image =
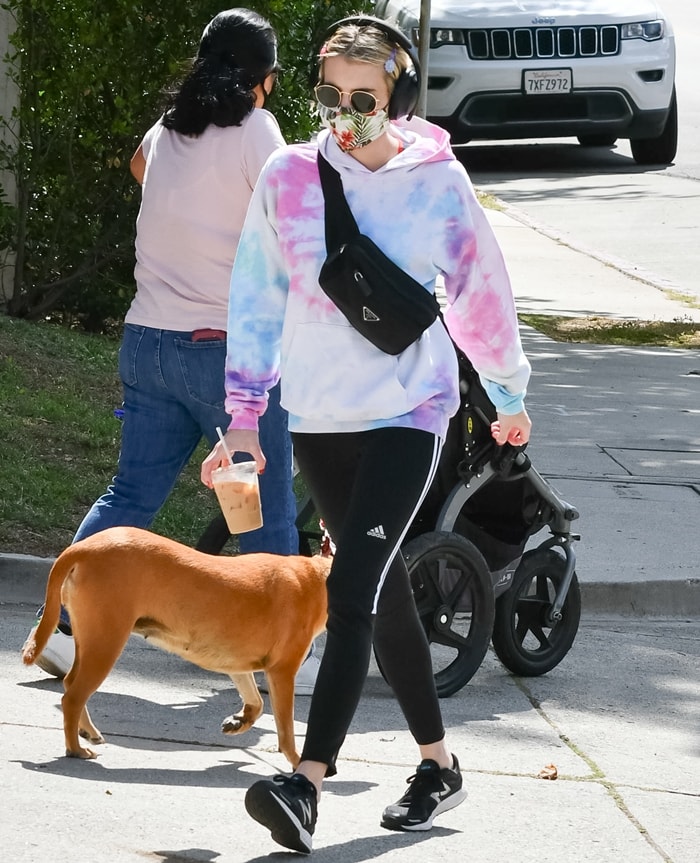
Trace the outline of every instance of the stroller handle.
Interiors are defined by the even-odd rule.
[[[520,460],[519,455],[525,451],[527,444],[516,446],[506,443],[502,445],[496,445],[496,450],[491,460],[491,465],[498,476],[503,479],[507,477],[516,465],[520,472],[526,470],[530,467],[529,457],[525,456]]]

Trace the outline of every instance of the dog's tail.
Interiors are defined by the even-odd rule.
[[[44,609],[38,627],[30,633],[22,649],[22,659],[25,665],[32,665],[43,651],[50,637],[55,630],[59,620],[61,601],[61,591],[63,584],[75,567],[77,562],[72,555],[64,551],[54,563],[49,574]]]

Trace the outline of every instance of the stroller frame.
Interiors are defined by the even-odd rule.
[[[513,470],[522,476],[526,476],[536,491],[551,508],[552,516],[548,524],[552,534],[551,538],[538,547],[544,549],[556,546],[561,548],[566,561],[566,569],[551,607],[548,611],[549,622],[553,624],[561,619],[563,606],[575,572],[576,556],[571,542],[581,537],[571,534],[571,523],[580,516],[575,507],[563,500],[537,471],[526,454],[520,450],[513,459]],[[487,463],[482,471],[465,484],[461,483],[456,486],[446,500],[437,520],[436,529],[443,531],[455,531],[455,523],[466,502],[493,479],[498,476],[498,471],[491,463]],[[494,585],[497,597],[508,588],[512,578],[507,578],[506,582],[500,581]]]

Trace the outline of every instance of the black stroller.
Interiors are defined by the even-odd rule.
[[[523,676],[540,676],[555,667],[570,650],[579,625],[581,605],[572,541],[579,538],[570,533],[571,522],[579,517],[576,508],[562,500],[535,469],[522,448],[497,446],[490,433],[490,424],[497,416],[468,358],[459,350],[461,405],[450,426],[436,477],[401,547],[409,570],[416,605],[430,643],[438,693],[442,698],[457,692],[471,679],[484,658],[490,639],[500,660],[510,671]],[[529,539],[546,526],[551,535],[537,547],[526,550]]]
[[[508,669],[524,677],[546,674],[562,660],[574,641],[580,618],[580,592],[577,578],[570,523],[579,516],[575,508],[561,499],[534,468],[523,449],[496,446],[489,429],[497,415],[466,355],[459,351],[461,407],[451,422],[436,476],[401,548],[408,567],[417,608],[430,644],[438,694],[444,698],[460,690],[477,671],[492,640],[496,654]],[[297,519],[301,553],[313,554],[323,538],[309,497],[301,500]],[[230,535],[222,515],[211,522],[196,545],[200,551],[219,554]],[[529,538],[547,526],[551,535],[536,548],[525,550]]]

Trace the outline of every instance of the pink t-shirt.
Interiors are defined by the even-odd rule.
[[[146,165],[142,190],[142,201],[137,223],[135,277],[138,291],[124,320],[129,323],[162,329],[189,331],[204,328],[225,329],[232,266],[251,194],[260,172],[269,155],[285,143],[275,118],[265,109],[253,109],[240,126],[221,128],[211,124],[200,137],[193,138],[165,129],[159,121],[145,135],[142,144]]]

